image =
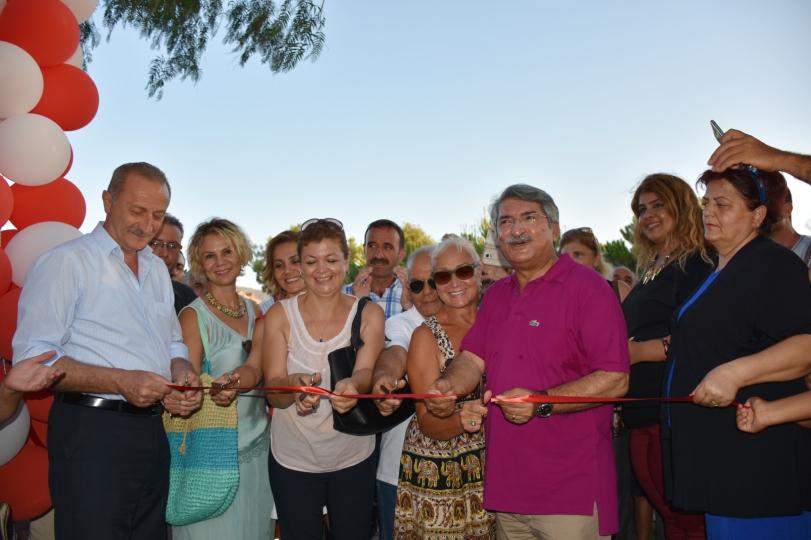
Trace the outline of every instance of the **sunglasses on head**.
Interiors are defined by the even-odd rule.
[[[310,226],[319,223],[323,223],[334,226],[343,231],[343,225],[341,221],[337,219],[333,218],[313,218],[308,220],[307,220],[301,224],[300,230],[303,231]]]
[[[473,278],[478,263],[474,264],[465,264],[453,270],[441,270],[433,273],[432,278],[437,285],[444,285],[450,282],[454,274],[459,280],[467,280]]]
[[[420,294],[425,287],[426,282],[432,289],[436,290],[436,283],[433,278],[430,278],[426,280],[411,280],[409,283],[409,288],[412,294]]]

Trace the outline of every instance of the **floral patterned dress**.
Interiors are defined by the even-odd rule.
[[[481,430],[475,433],[465,432],[449,440],[436,440],[423,434],[415,415],[408,426],[402,453],[395,512],[394,540],[475,540],[495,538],[494,516],[483,508],[483,471],[485,455],[484,435]],[[454,351],[448,336],[435,317],[430,317],[424,323],[432,332],[445,359],[443,372],[454,357]]]

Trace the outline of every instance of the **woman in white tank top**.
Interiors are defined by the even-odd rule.
[[[332,426],[332,409],[344,413],[356,405],[357,400],[333,396],[328,399],[309,394],[271,394],[267,398],[275,410],[271,428],[270,474],[277,506],[282,537],[288,540],[320,540],[322,536],[322,509],[325,504],[329,510],[331,535],[334,540],[361,540],[370,537],[375,473],[373,456],[374,436],[352,436],[335,431]],[[327,353],[349,345],[351,326],[358,305],[357,298],[341,293],[348,266],[348,247],[341,223],[330,218],[304,222],[298,241],[298,248],[307,292],[272,306],[263,322],[264,332],[262,355],[266,378],[270,386],[311,385],[329,389],[330,374]],[[334,391],[339,394],[356,394],[370,391],[373,365],[383,346],[384,314],[378,306],[370,302],[362,312],[361,338],[365,345],[358,351],[353,376],[336,382]]]

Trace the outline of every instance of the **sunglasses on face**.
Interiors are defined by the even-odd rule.
[[[454,274],[458,280],[470,280],[474,275],[475,269],[479,264],[465,264],[453,270],[442,270],[433,273],[433,279],[436,285],[444,285],[450,282]]]
[[[341,230],[343,230],[343,225],[341,221],[337,219],[333,218],[313,218],[306,221],[301,224],[300,230],[303,231],[310,226],[319,223],[325,223],[336,227]]]
[[[430,278],[426,280],[411,280],[409,283],[409,288],[412,294],[420,294],[425,287],[426,282],[432,289],[436,290],[436,283],[433,278]]]

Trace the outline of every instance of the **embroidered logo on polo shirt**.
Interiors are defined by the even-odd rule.
[[[539,327],[540,325],[539,321],[534,319],[529,321],[529,326],[534,327]]]

